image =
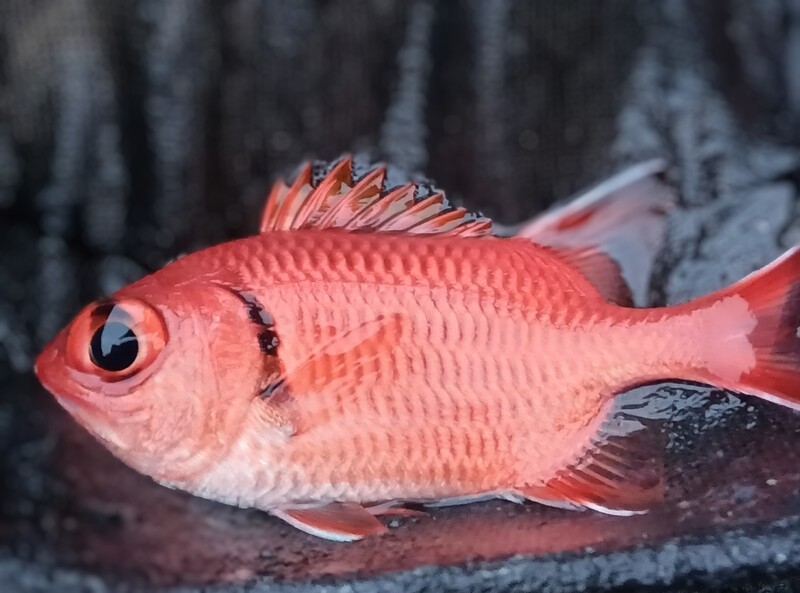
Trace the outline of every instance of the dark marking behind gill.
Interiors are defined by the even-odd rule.
[[[249,317],[256,324],[270,327],[274,327],[274,320],[257,298],[251,294],[237,291],[237,295],[247,304]]]
[[[278,377],[277,379],[269,381],[259,394],[260,399],[265,400],[272,398],[275,395],[284,390],[287,386],[284,377]]]
[[[271,356],[277,356],[279,343],[278,337],[273,328],[269,328],[262,331],[259,335],[258,340],[261,351],[265,354]]]
[[[245,306],[247,310],[248,318],[259,328],[258,339],[259,348],[266,356],[277,356],[280,341],[275,328],[275,323],[273,318],[267,311],[257,297],[251,294],[222,285],[219,286],[237,297]]]

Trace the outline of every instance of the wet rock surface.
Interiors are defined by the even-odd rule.
[[[164,489],[123,466],[79,429],[34,381],[29,370],[33,355],[82,304],[137,278],[183,252],[250,232],[272,177],[293,168],[305,155],[329,159],[351,150],[396,164],[395,176],[429,176],[453,198],[511,225],[628,163],[659,155],[673,164],[668,177],[682,196],[651,289],[652,304],[680,303],[729,284],[798,242],[799,112],[800,3],[791,1],[537,2],[465,2],[447,11],[436,2],[273,1],[114,3],[72,0],[50,5],[12,0],[0,6],[0,516],[0,581],[3,591],[411,591],[707,589],[738,585],[784,588],[800,583],[799,415],[783,408],[720,391],[673,385],[625,396],[647,402],[647,430],[667,441],[668,497],[648,515],[625,518],[495,502],[432,511],[427,518],[397,521],[384,539],[342,545],[315,539],[261,513],[234,509]]]

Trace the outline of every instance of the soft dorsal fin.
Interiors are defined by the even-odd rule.
[[[653,262],[664,238],[668,213],[675,201],[674,193],[656,177],[667,168],[663,161],[653,160],[630,167],[579,196],[523,225],[517,236],[527,238],[558,251],[584,273],[607,299],[618,304],[625,304],[626,294],[631,294],[636,305],[644,305]]]
[[[581,272],[599,291],[605,299],[612,303],[630,308],[634,303],[630,288],[623,277],[619,264],[608,255],[597,248],[587,247],[585,248],[563,249],[557,250],[558,254],[574,268]]]
[[[265,206],[259,232],[306,229],[342,229],[352,231],[387,232],[400,232],[425,235],[452,235],[473,237],[491,235],[493,223],[488,218],[470,213],[464,209],[451,206],[442,192],[418,198],[419,186],[412,183],[389,189],[385,187],[386,169],[382,166],[373,169],[358,180],[354,179],[352,158],[348,157],[338,163],[315,188],[312,182],[312,168],[310,164],[304,166],[293,183],[289,186],[282,180],[275,183]]]

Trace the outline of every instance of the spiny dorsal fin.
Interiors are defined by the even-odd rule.
[[[347,157],[338,163],[315,188],[312,182],[312,168],[310,164],[304,166],[290,187],[282,180],[275,183],[267,201],[260,226],[260,233],[281,230],[317,229],[342,229],[351,231],[396,232],[425,235],[451,235],[474,237],[492,235],[492,222],[487,218],[471,214],[467,210],[451,206],[443,193],[434,193],[425,197],[418,197],[419,186],[412,183],[389,189],[385,188],[386,168],[381,166],[372,170],[358,180],[353,179],[353,158]]]

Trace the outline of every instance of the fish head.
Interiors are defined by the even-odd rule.
[[[60,404],[85,428],[129,466],[164,483],[179,485],[208,467],[232,445],[264,380],[265,357],[258,345],[258,334],[240,300],[230,290],[208,281],[166,286],[155,275],[85,308],[44,350],[34,366],[38,379]]]

